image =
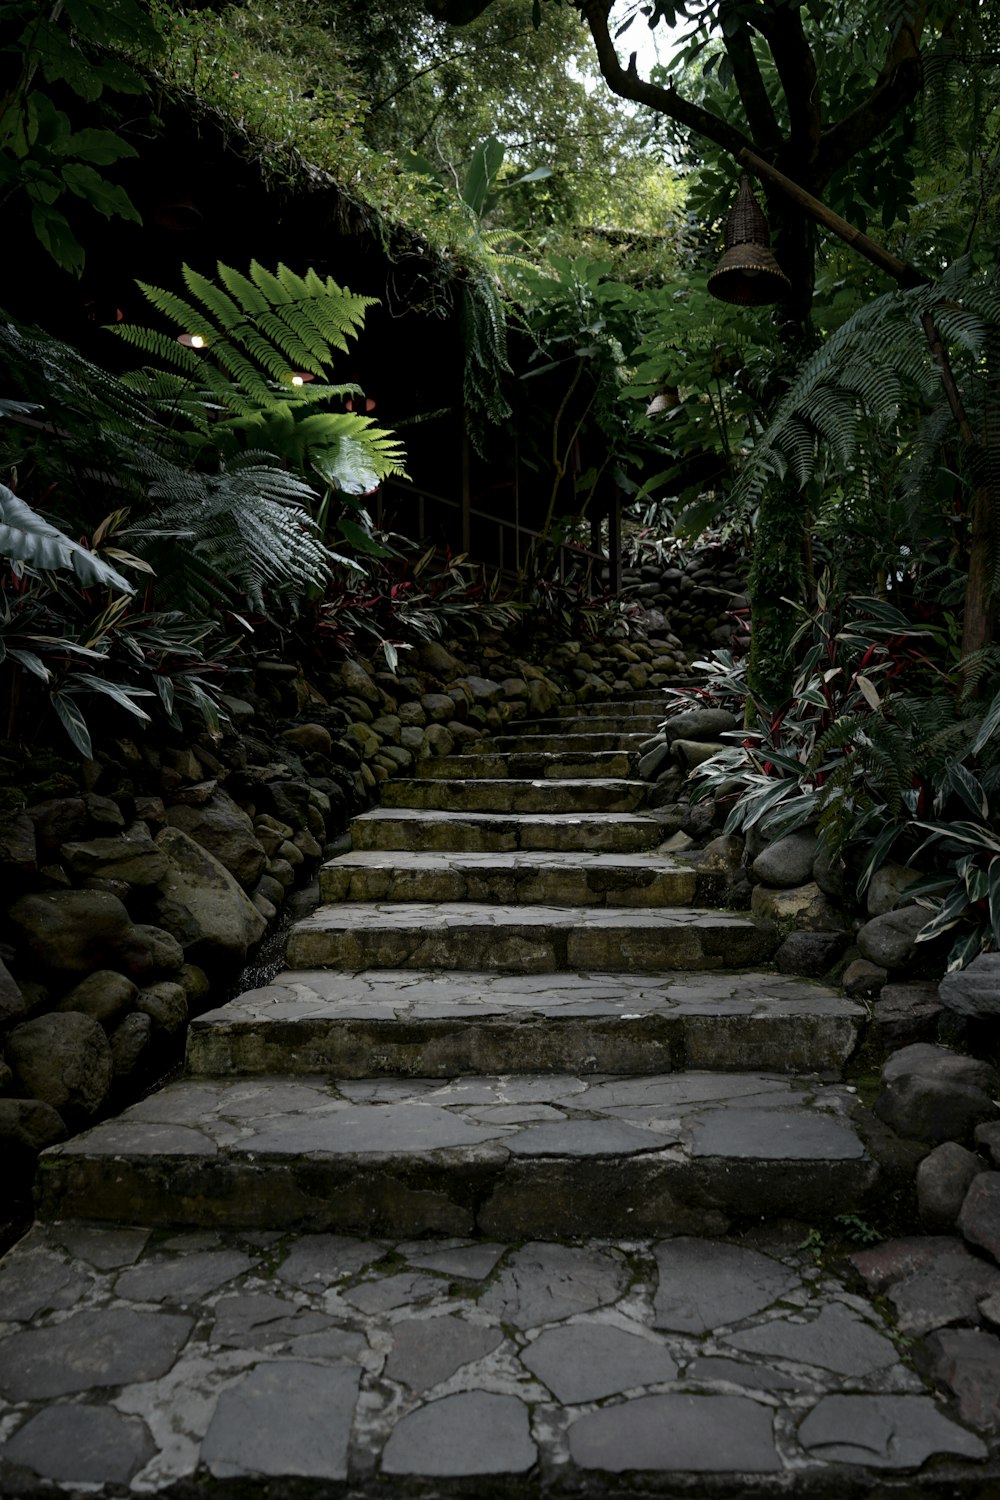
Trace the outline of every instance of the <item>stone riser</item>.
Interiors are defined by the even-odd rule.
[[[460,812],[538,813],[634,812],[645,803],[648,792],[646,783],[621,780],[562,780],[524,781],[504,779],[460,780],[432,779],[398,779],[383,783],[381,802],[383,808],[408,808],[432,810],[443,813]]]
[[[670,1151],[626,1157],[554,1156],[533,1160],[514,1159],[500,1147],[353,1158],[298,1153],[204,1159],[171,1155],[167,1149],[154,1157],[41,1159],[37,1211],[43,1220],[69,1219],[162,1227],[304,1230],[366,1236],[475,1236],[515,1240],[627,1235],[725,1234],[735,1222],[789,1217],[817,1225],[862,1207],[874,1187],[875,1170],[867,1159],[796,1162],[702,1158],[695,1162],[672,1159]]]
[[[365,814],[353,820],[351,828],[354,850],[432,852],[498,853],[519,851],[640,852],[655,848],[663,839],[663,826],[657,819],[640,815],[587,814],[571,818],[486,814],[420,815],[421,810],[398,809]]]
[[[503,755],[484,754],[461,756],[452,756],[421,760],[416,767],[416,777],[420,779],[446,780],[451,778],[471,780],[510,778],[524,779],[580,780],[592,778],[628,779],[634,774],[637,757],[624,750],[602,749],[586,752],[579,747],[551,753],[531,752],[514,752]]]
[[[569,733],[553,732],[550,727],[547,731],[514,735],[510,734],[491,736],[491,744],[500,756],[523,754],[527,756],[560,755],[588,756],[594,753],[628,754],[637,758],[641,745],[651,737],[645,732],[626,733],[604,732]]]
[[[696,899],[698,872],[652,861],[647,869],[635,869],[555,866],[532,868],[504,865],[499,855],[492,864],[475,865],[472,856],[442,856],[437,863],[432,855],[414,856],[412,865],[402,858],[392,864],[382,856],[359,854],[338,859],[321,868],[319,880],[321,900],[329,902],[418,901],[493,903],[504,905],[551,905],[620,908],[659,908],[689,905]]]
[[[525,748],[529,748],[529,742],[535,735],[564,737],[567,725],[573,725],[575,732],[580,732],[621,735],[639,735],[646,738],[656,734],[664,723],[665,715],[662,711],[652,714],[630,714],[612,711],[600,716],[592,715],[582,721],[578,716],[555,717],[519,722],[517,726],[517,736],[523,737]],[[593,730],[579,731],[580,722],[593,723]]]
[[[648,914],[642,924],[603,918],[603,912],[580,908],[567,913],[578,921],[518,921],[516,917],[494,918],[490,908],[486,920],[459,904],[447,914],[415,911],[411,924],[405,920],[409,907],[359,905],[323,908],[296,926],[289,939],[286,962],[293,968],[468,970],[476,968],[518,974],[559,972],[697,970],[752,967],[769,961],[778,940],[774,928],[723,917],[688,923],[677,920],[683,909]]]
[[[592,1074],[645,1076],[685,1070],[805,1072],[835,1078],[856,1046],[860,1028],[852,1019],[803,1015],[719,1016],[706,1014],[678,1016],[647,1014],[632,1017],[527,1015],[466,1018],[376,1019],[311,1019],[283,1022],[194,1021],[188,1035],[186,1069],[190,1077],[248,1077],[282,1073],[293,1076],[330,1075],[352,1079],[371,1077],[447,1078],[459,1074]]]

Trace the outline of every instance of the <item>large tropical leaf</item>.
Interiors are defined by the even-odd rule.
[[[101,558],[72,540],[41,516],[5,486],[0,483],[0,553],[18,563],[26,564],[39,571],[72,571],[84,586],[114,588],[132,595],[135,589],[120,573]]]

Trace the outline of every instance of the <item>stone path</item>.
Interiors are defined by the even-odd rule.
[[[987,1444],[911,1368],[906,1300],[892,1314],[814,1254],[842,1216],[863,1215],[884,1189],[864,1115],[842,1074],[865,1013],[826,987],[765,972],[777,935],[764,924],[698,907],[698,871],[658,850],[663,828],[627,772],[659,709],[640,705],[528,726],[480,757],[452,758],[388,786],[384,807],[355,821],[353,850],[323,872],[324,905],[293,933],[286,974],[193,1023],[186,1078],[42,1158],[38,1225],[0,1264],[0,1493],[251,1497],[512,1496],[986,1495],[1000,1474]]]

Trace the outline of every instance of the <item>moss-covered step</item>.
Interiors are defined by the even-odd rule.
[[[399,901],[493,902],[508,905],[655,907],[690,905],[696,900],[698,876],[694,866],[669,856],[650,854],[599,854],[555,852],[469,853],[390,851],[359,851],[339,856],[322,867],[319,878],[321,898],[325,901]]]
[[[505,777],[535,779],[539,778],[576,780],[594,777],[602,779],[627,779],[634,773],[638,755],[621,749],[603,749],[588,751],[570,746],[553,751],[517,750],[502,754],[482,753],[426,758],[417,763],[415,772],[416,778],[453,779],[484,779]]]
[[[517,725],[517,734],[527,739],[535,735],[558,735],[572,725],[574,733],[629,734],[640,734],[648,738],[661,728],[666,715],[662,708],[655,712],[632,713],[620,704],[612,704],[603,714],[585,716],[552,713],[543,718],[520,721]]]
[[[651,737],[652,731],[640,730],[629,732],[614,731],[572,732],[568,730],[552,729],[551,721],[546,721],[543,728],[523,733],[507,732],[491,737],[490,744],[497,755],[504,757],[510,754],[540,755],[545,754],[565,755],[571,759],[589,758],[593,753],[638,755],[642,744]]]
[[[301,1228],[349,1234],[480,1235],[501,1239],[726,1232],[732,1225],[792,1217],[816,1225],[862,1208],[876,1187],[877,1172],[851,1120],[852,1096],[842,1087],[785,1075],[688,1072],[637,1078],[519,1075],[416,1079],[315,1080],[277,1077],[231,1080],[182,1080],[41,1157],[37,1208],[42,1219],[79,1219],[129,1224],[283,1230]]]
[[[636,852],[655,848],[665,837],[664,821],[655,813],[499,814],[382,807],[356,817],[350,825],[355,850],[390,850],[486,852],[533,850],[612,852]]]
[[[426,808],[449,812],[508,812],[533,813],[634,812],[645,804],[649,787],[645,782],[619,779],[552,780],[470,779],[430,779],[398,778],[382,784],[381,801],[383,808]]]
[[[807,1072],[836,1078],[859,1041],[866,1011],[820,982],[762,973],[572,974],[515,975],[477,972],[370,971],[358,974],[293,970],[192,1021],[188,1034],[186,1069],[191,1076],[301,1075],[447,1077],[458,1074],[566,1072],[645,1075],[680,1070]]]
[[[776,926],[739,915],[694,908],[615,910],[545,906],[512,907],[470,903],[357,903],[326,904],[294,925],[287,947],[287,965],[292,968],[400,968],[483,969],[522,973],[545,973],[567,970],[640,970],[744,968],[768,962],[779,940]]]

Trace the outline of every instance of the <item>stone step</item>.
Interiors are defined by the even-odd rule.
[[[627,779],[634,773],[638,755],[622,749],[585,750],[569,745],[554,751],[518,750],[497,754],[487,752],[422,759],[415,767],[415,776],[422,779],[487,779],[508,777],[518,779],[566,779],[573,780],[595,778]]]
[[[887,1306],[878,1307],[835,1267],[817,1268],[789,1236],[756,1234],[752,1245],[690,1237],[605,1239],[588,1245],[299,1234],[172,1232],[66,1222],[35,1227],[0,1266],[0,1375],[6,1414],[0,1451],[6,1500],[41,1496],[117,1500],[124,1495],[252,1500],[466,1496],[478,1500],[552,1500],[552,1496],[709,1500],[848,1500],[995,1496],[997,1467],[982,1439],[962,1425],[897,1345]],[[984,1372],[978,1408],[988,1429],[993,1408]]]
[[[620,705],[614,704],[606,714],[589,716],[586,720],[567,716],[558,717],[552,715],[537,719],[520,721],[517,726],[517,733],[524,736],[526,740],[537,735],[550,736],[563,734],[569,725],[573,725],[575,733],[640,734],[646,738],[658,733],[666,716],[662,710],[654,714],[633,714],[623,710]]]
[[[349,975],[327,970],[294,970],[192,1021],[187,1042],[187,1072],[193,1076],[301,1075],[439,1077],[481,1073],[514,1074],[558,1072],[644,1075],[684,1070],[806,1072],[835,1078],[857,1045],[865,1020],[864,1010],[818,982],[760,973],[568,974],[515,975],[466,972],[373,971]]]
[[[354,818],[350,828],[355,850],[391,850],[481,852],[505,852],[535,850],[602,852],[636,852],[655,848],[665,837],[663,820],[654,813],[529,814],[447,813],[435,810],[378,808]]]
[[[289,936],[286,960],[289,968],[325,968],[486,969],[533,975],[565,970],[590,971],[744,968],[768,962],[779,940],[775,925],[738,915],[695,908],[616,910],[546,906],[511,907],[471,903],[356,903],[323,906],[297,923]]]
[[[361,851],[337,857],[322,867],[319,877],[321,899],[329,902],[350,901],[495,902],[506,905],[538,905],[632,907],[690,906],[696,899],[698,876],[695,867],[667,856],[648,854],[595,854],[549,851],[506,854],[390,851]]]
[[[642,807],[649,795],[646,782],[616,779],[557,780],[465,779],[425,779],[398,778],[383,782],[381,793],[382,808],[412,808],[454,812],[582,813],[589,812],[633,812]]]
[[[658,715],[663,718],[671,701],[670,695],[663,691],[631,697],[623,697],[616,694],[602,699],[594,699],[582,704],[559,704],[550,709],[547,716],[566,719],[587,721],[603,717],[609,713],[644,715]]]
[[[518,1075],[419,1079],[313,1080],[275,1076],[235,1080],[184,1079],[41,1156],[36,1203],[42,1220],[80,1219],[126,1225],[329,1231],[340,1234],[485,1236],[500,1239],[725,1233],[736,1225],[790,1217],[815,1225],[861,1209],[877,1187],[877,1170],[851,1120],[853,1096],[841,1086],[797,1076],[690,1072],[634,1078]]]
[[[592,753],[622,753],[637,756],[642,745],[651,736],[644,731],[629,733],[596,731],[590,732],[535,732],[523,734],[509,733],[491,736],[490,744],[499,756],[518,755],[538,756],[547,754],[564,755],[568,757],[590,757]]]

